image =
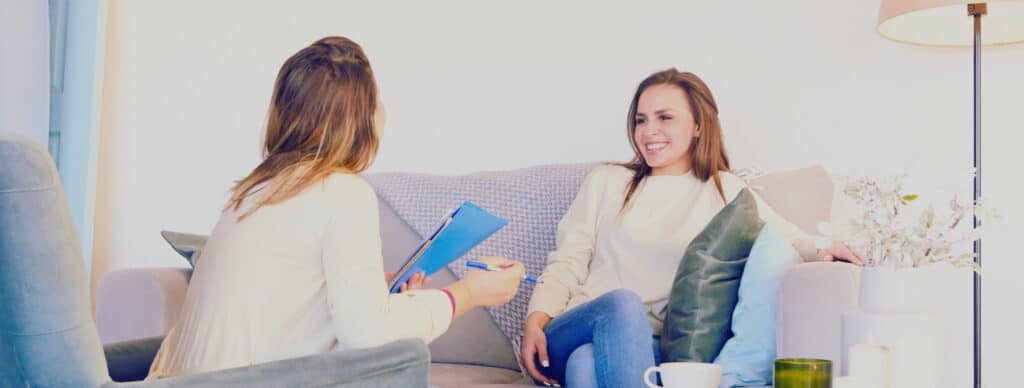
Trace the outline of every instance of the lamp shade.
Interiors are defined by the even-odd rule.
[[[982,19],[984,26],[981,44],[986,45],[1000,45],[1024,42],[1024,0],[967,1],[959,0],[882,0],[877,29],[881,35],[891,40],[913,44],[939,46],[973,46],[973,21],[967,12],[967,4],[976,3],[987,3],[987,13]]]

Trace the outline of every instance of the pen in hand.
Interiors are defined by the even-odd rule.
[[[497,272],[503,271],[502,269],[489,266],[489,265],[481,262],[473,261],[467,261],[466,263],[467,267],[480,269],[488,271]],[[522,279],[530,282],[536,284],[543,284],[544,282],[532,276],[524,275]]]

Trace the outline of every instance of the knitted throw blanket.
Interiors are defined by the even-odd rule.
[[[494,214],[509,219],[509,224],[476,247],[465,256],[449,264],[449,269],[460,279],[468,271],[464,261],[490,256],[503,256],[521,261],[530,275],[539,276],[545,268],[548,254],[554,249],[557,225],[572,202],[584,178],[597,165],[591,164],[542,166],[498,172],[484,172],[461,176],[443,176],[422,174],[392,173],[367,174],[363,177],[373,185],[378,195],[394,209],[398,215],[422,237],[433,232],[440,221],[464,201],[470,201]],[[515,298],[506,305],[488,309],[494,320],[510,342],[518,359],[522,333],[533,285],[523,281]]]

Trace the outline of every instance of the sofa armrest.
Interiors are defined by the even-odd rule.
[[[106,384],[103,388],[126,387],[169,388],[174,387],[237,387],[242,388],[270,386],[283,387],[427,387],[428,379],[429,354],[425,343],[418,339],[404,339],[374,348],[338,351],[226,370],[150,381],[121,384]]]
[[[108,272],[102,276],[97,285],[96,294],[96,322],[100,337],[103,344],[165,335],[178,319],[192,272],[191,268],[135,268]]]
[[[834,365],[838,366],[841,352],[841,314],[857,307],[858,301],[859,279],[860,268],[847,263],[813,262],[798,265],[790,269],[784,276],[780,288],[777,333],[777,357],[819,358],[832,360]],[[834,367],[832,371],[838,371],[839,367]]]

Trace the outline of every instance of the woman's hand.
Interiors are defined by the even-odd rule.
[[[551,366],[547,352],[547,345],[546,336],[542,328],[552,319],[547,314],[540,312],[534,312],[528,316],[524,329],[524,335],[521,352],[521,360],[527,371],[533,378],[549,386],[559,384],[556,380],[549,378],[541,373],[537,367],[537,360],[545,368]]]
[[[492,267],[502,268],[502,271],[487,271],[475,269],[469,271],[460,282],[466,285],[475,306],[485,306],[492,307],[507,304],[516,294],[520,283],[525,273],[525,268],[522,263],[501,257],[493,256],[478,260]]]
[[[418,272],[411,277],[406,283],[400,286],[400,292],[406,292],[406,291],[424,288],[428,285],[431,279],[428,275],[427,277],[423,272]]]
[[[420,272],[415,274],[405,283],[400,286],[400,292],[405,292],[409,290],[412,290],[424,288],[428,285],[431,280],[430,276],[425,276],[424,272]],[[385,272],[385,280],[388,284],[394,275],[393,272]]]
[[[834,239],[829,247],[818,249],[817,255],[819,260],[824,261],[846,261],[859,266],[863,266],[865,264],[862,258],[842,242]]]
[[[501,257],[494,256],[478,260],[492,267],[501,269],[501,271],[487,271],[476,269],[470,270],[463,278],[447,287],[455,301],[455,310],[454,317],[458,317],[473,308],[487,306],[499,306],[507,303],[516,295],[520,283],[525,273],[525,268],[522,263]]]

